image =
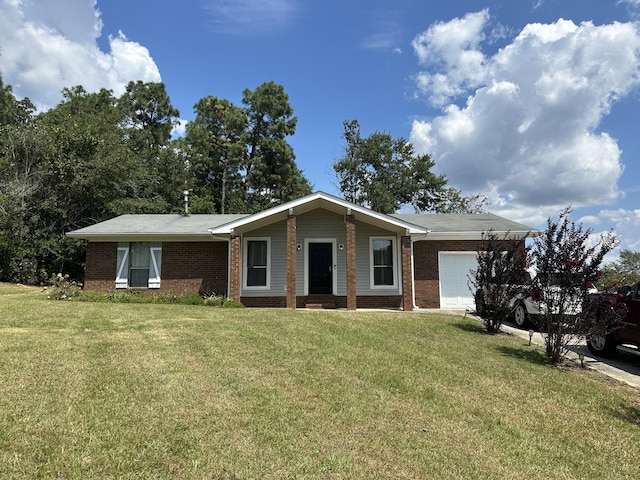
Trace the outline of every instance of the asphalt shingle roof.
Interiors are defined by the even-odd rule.
[[[162,235],[201,236],[210,236],[209,229],[247,216],[243,214],[199,214],[186,216],[178,214],[131,214],[121,216],[90,226],[70,232],[69,236],[82,238],[94,236],[139,235]]]
[[[534,232],[532,228],[514,221],[492,214],[392,214],[391,216],[395,217],[404,221],[428,228],[432,232],[451,233],[474,232],[487,232],[491,230],[495,232]]]
[[[100,223],[70,232],[68,236],[80,238],[128,236],[139,235],[158,236],[199,236],[206,237],[210,236],[209,230],[222,225],[247,217],[247,214],[196,214],[188,216],[177,214],[135,214],[133,215],[123,215]],[[432,233],[444,233],[487,232],[491,230],[497,232],[532,232],[531,227],[491,214],[393,214],[391,216],[408,223],[429,229]]]

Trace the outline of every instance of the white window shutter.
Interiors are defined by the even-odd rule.
[[[149,275],[148,288],[160,288],[161,272],[161,259],[162,247],[150,247],[150,256]]]
[[[116,284],[116,288],[128,288],[128,259],[129,249],[128,244],[123,244],[127,246],[118,246],[117,251],[117,265]]]

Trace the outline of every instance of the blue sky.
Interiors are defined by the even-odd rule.
[[[598,233],[613,227],[624,247],[640,251],[640,135],[638,117],[640,95],[640,0],[509,0],[428,2],[424,1],[340,0],[193,0],[188,2],[109,0],[0,0],[0,71],[17,96],[29,96],[42,109],[58,104],[61,88],[80,84],[92,92],[104,86],[119,95],[129,80],[163,81],[184,122],[193,119],[193,104],[210,94],[241,104],[241,91],[271,80],[283,86],[298,119],[297,134],[290,139],[299,164],[316,189],[335,194],[332,164],[343,152],[342,121],[357,118],[365,135],[382,130],[411,141],[418,152],[432,154],[438,170],[466,194],[481,193],[490,198],[489,210],[534,227],[544,227],[545,220],[570,204],[576,209],[572,217]]]

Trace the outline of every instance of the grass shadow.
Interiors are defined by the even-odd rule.
[[[486,327],[483,323],[463,323],[459,322],[452,325],[459,329],[467,332],[476,333],[481,333],[491,335],[505,335],[505,333],[501,328],[496,332],[489,332]]]
[[[636,406],[631,405],[621,404],[617,408],[611,407],[610,412],[613,416],[624,421],[634,425],[640,425],[640,408]]]
[[[506,346],[500,346],[496,349],[503,355],[522,360],[525,360],[533,364],[542,365],[548,365],[549,361],[545,354],[538,349],[524,348],[517,348]]]
[[[486,329],[483,324],[467,323],[458,322],[453,324],[453,326],[467,332],[478,333],[490,333]]]

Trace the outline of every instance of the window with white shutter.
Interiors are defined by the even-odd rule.
[[[148,288],[155,289],[160,288],[161,270],[161,258],[162,248],[160,243],[136,242],[130,243],[119,243],[118,248],[117,265],[116,288]]]

